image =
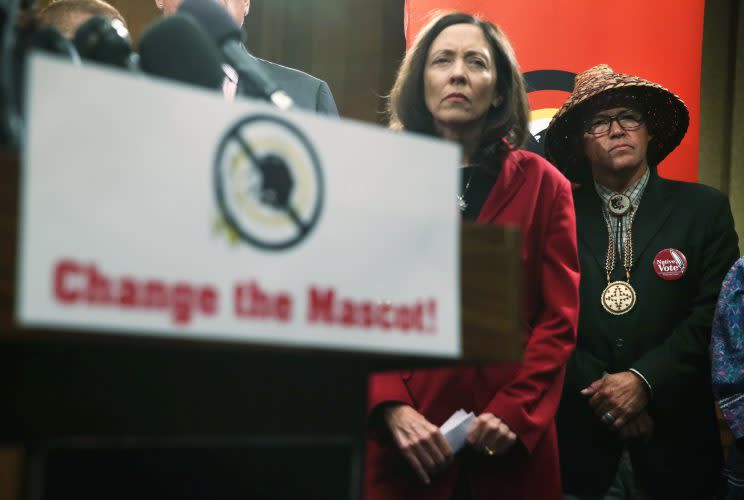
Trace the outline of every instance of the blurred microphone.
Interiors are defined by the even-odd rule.
[[[267,76],[256,59],[249,54],[241,42],[241,28],[230,16],[224,8],[214,1],[196,0],[184,0],[177,11],[191,14],[202,26],[211,38],[220,48],[227,63],[232,66],[242,79],[250,82],[257,93],[257,97],[269,100],[282,109],[289,109],[293,104],[292,98]]]
[[[21,127],[20,112],[18,108],[18,100],[16,96],[19,78],[14,53],[15,36],[14,23],[17,15],[18,7],[16,0],[0,0],[0,149],[15,149],[18,145]]]
[[[73,43],[65,37],[55,28],[51,26],[46,26],[37,30],[32,36],[30,46],[33,48],[40,49],[46,52],[61,56],[71,61],[75,64],[80,64],[80,57]]]
[[[130,35],[123,22],[118,19],[114,19],[100,15],[92,17],[80,26],[77,30],[74,37],[74,44],[79,54],[83,59],[127,69],[136,69],[138,65],[137,55],[132,52]]]
[[[159,19],[144,33],[140,41],[140,68],[149,74],[211,89],[221,89],[224,78],[220,53],[210,38],[191,16],[184,14],[176,14]]]
[[[0,56],[0,148],[17,149],[22,141],[24,124],[26,77],[26,67],[29,53],[34,50],[52,54],[68,60],[74,64],[80,64],[80,58],[73,44],[52,26],[40,28],[30,17],[22,20],[14,18],[23,12],[14,8],[15,1],[7,2],[0,6],[0,15],[4,16],[0,23],[2,27],[2,52]]]

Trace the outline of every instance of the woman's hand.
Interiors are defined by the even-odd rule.
[[[433,425],[422,415],[409,405],[402,404],[386,407],[383,411],[383,417],[397,445],[408,462],[422,481],[426,484],[430,484],[432,475],[451,463],[453,458],[453,451],[437,426]]]
[[[474,448],[490,456],[505,454],[516,442],[516,434],[502,421],[497,417],[491,413],[482,413],[476,418],[474,423],[468,433],[467,442]]]

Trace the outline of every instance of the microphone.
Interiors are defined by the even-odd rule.
[[[14,25],[18,9],[16,0],[0,0],[0,149],[14,149],[18,147],[21,124],[17,95],[19,83],[18,69],[14,55],[15,33]]]
[[[140,68],[149,74],[211,89],[221,89],[224,78],[219,50],[197,22],[189,15],[180,13],[161,18],[146,30],[140,41]]]
[[[129,33],[122,21],[118,19],[112,19],[101,14],[90,18],[77,29],[74,38],[74,44],[80,56],[84,59],[123,68],[134,69],[138,66],[137,55],[132,52]]]
[[[76,65],[80,64],[80,58],[73,44],[52,26],[38,28],[37,23],[26,21],[17,22],[15,18],[0,19],[3,29],[3,44],[0,62],[0,148],[15,149],[21,144],[24,130],[26,67],[29,51],[36,50],[46,52],[67,60]],[[0,15],[16,15],[18,11],[0,5]]]
[[[30,46],[68,59],[75,64],[80,64],[80,57],[73,43],[65,37],[55,28],[51,26],[47,26],[39,29],[32,36]]]
[[[292,98],[267,76],[256,59],[250,55],[241,42],[241,28],[230,16],[224,8],[214,1],[196,0],[184,0],[177,11],[190,14],[200,23],[207,33],[220,49],[227,63],[233,67],[242,79],[247,80],[257,92],[257,96],[269,100],[282,109],[287,109],[293,106]]]

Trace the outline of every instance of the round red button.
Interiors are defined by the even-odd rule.
[[[664,280],[671,281],[680,279],[687,272],[687,260],[684,254],[679,250],[672,248],[668,248],[657,253],[653,260],[653,264],[654,270],[659,277]]]

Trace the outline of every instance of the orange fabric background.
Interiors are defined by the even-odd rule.
[[[600,63],[608,63],[615,71],[634,74],[661,84],[682,98],[690,110],[690,127],[682,143],[660,166],[662,176],[696,182],[698,175],[699,115],[704,0],[626,0],[621,3],[583,0],[405,0],[406,37],[409,43],[428,19],[429,13],[434,9],[461,10],[478,14],[499,25],[511,40],[523,72],[538,70],[560,70],[577,73]],[[547,107],[559,108],[568,93],[542,91],[530,97],[532,109]]]

